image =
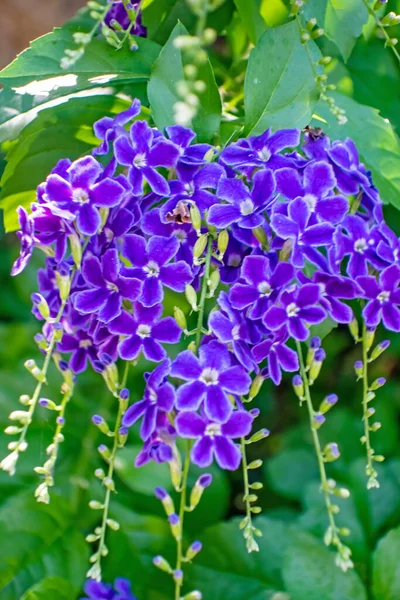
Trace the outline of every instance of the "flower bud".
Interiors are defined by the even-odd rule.
[[[374,328],[367,328],[365,335],[365,340],[366,350],[369,351],[374,341],[376,329]]]
[[[202,543],[199,541],[194,541],[189,547],[186,554],[186,560],[189,561],[193,560],[197,554],[201,551],[202,547]]]
[[[253,434],[247,441],[248,444],[260,441],[260,440],[264,439],[269,436],[270,432],[268,429],[263,429]]]
[[[187,284],[185,290],[185,295],[188,302],[192,309],[195,313],[198,309],[197,302],[197,294],[194,288],[189,284]]]
[[[202,600],[203,597],[200,591],[194,590],[196,591],[193,591],[183,597],[183,600]]]
[[[0,463],[0,469],[4,471],[9,473],[11,477],[15,474],[16,466],[18,460],[19,454],[18,450],[15,450],[5,457]]]
[[[118,447],[121,448],[124,446],[128,438],[129,430],[127,427],[121,426],[118,432]]]
[[[42,317],[47,321],[50,316],[50,310],[47,302],[43,296],[41,294],[37,293],[33,293],[31,296],[31,300],[38,310]]]
[[[40,398],[38,402],[38,403],[41,407],[46,408],[49,410],[58,410],[61,408],[55,404],[52,400],[45,398]]]
[[[316,430],[320,428],[325,422],[326,420],[323,414],[319,413],[315,413],[313,416],[312,421],[312,428]]]
[[[383,386],[386,382],[386,379],[382,377],[378,378],[371,384],[370,389],[372,390],[376,390]]]
[[[311,18],[307,21],[306,25],[306,29],[307,31],[311,31],[316,25],[317,23],[317,19],[315,18]]]
[[[22,428],[21,427],[13,426],[7,426],[4,432],[7,435],[15,435],[21,432],[22,430]]]
[[[305,392],[303,379],[302,378],[299,374],[297,374],[293,376],[292,381],[292,385],[296,395],[300,400],[304,400],[304,392]]]
[[[377,359],[390,345],[390,341],[389,340],[385,340],[381,342],[373,349],[373,350],[369,359],[369,363]]]
[[[92,533],[93,534],[88,534],[85,539],[87,543],[95,543],[99,538],[99,536]]]
[[[159,555],[153,558],[153,564],[158,568],[163,571],[167,573],[172,573],[172,569],[166,559]]]
[[[108,518],[106,521],[107,526],[111,529],[115,531],[119,530],[120,528],[120,524],[116,521],[112,519]]]
[[[104,505],[100,502],[96,500],[91,500],[89,503],[89,507],[94,510],[102,510],[104,507]]]
[[[57,286],[59,290],[60,294],[60,297],[62,301],[66,301],[68,299],[70,291],[71,284],[71,280],[70,279],[69,274],[61,274],[60,272],[56,271],[56,278]]]
[[[203,494],[205,489],[211,485],[212,479],[212,475],[208,474],[202,474],[198,479],[192,489],[190,496],[190,509],[193,510],[199,503]]]
[[[108,425],[103,418],[99,415],[94,415],[92,418],[92,422],[97,426],[102,433],[107,434],[110,432],[109,426]]]
[[[181,521],[179,517],[176,513],[172,513],[174,514],[169,515],[168,519],[171,529],[171,531],[173,536],[177,541],[181,539],[182,532]]]
[[[28,359],[30,360],[25,361],[24,365],[27,370],[31,373],[36,380],[40,382],[44,382],[45,381],[45,377],[41,370],[36,364],[36,362],[32,359]]]
[[[98,448],[98,451],[104,460],[108,461],[109,460],[111,456],[111,452],[110,451],[105,444],[101,444]]]
[[[379,430],[381,428],[382,424],[379,422],[375,422],[369,427],[370,431],[375,432]]]
[[[254,482],[250,484],[249,483],[249,488],[255,490],[259,490],[263,488],[263,484],[260,482]]]
[[[156,498],[162,502],[164,508],[167,515],[169,516],[175,513],[175,510],[174,503],[171,497],[165,489],[160,487],[156,487],[155,490],[155,494]]]
[[[256,459],[248,464],[247,469],[251,470],[259,468],[262,466],[263,462],[261,459]]]
[[[324,399],[320,405],[319,409],[319,413],[324,414],[325,414],[336,404],[338,400],[338,396],[335,394],[328,394]]]
[[[359,326],[358,322],[354,317],[353,320],[348,324],[350,332],[353,337],[354,341],[357,343],[359,340]]]
[[[385,458],[383,455],[372,455],[372,460],[373,460],[377,462],[382,462],[386,459]]]
[[[268,247],[268,239],[265,231],[262,226],[253,229],[252,232],[254,236],[264,248]]]
[[[196,260],[202,256],[207,245],[208,239],[208,234],[204,234],[200,235],[195,244],[193,250],[193,255]]]
[[[253,380],[250,389],[249,396],[249,400],[253,399],[257,396],[261,389],[264,379],[265,378],[260,375],[256,375],[256,376]]]
[[[174,316],[175,320],[180,328],[185,331],[187,330],[187,322],[186,317],[184,313],[179,307],[175,306],[174,309]]]
[[[314,357],[311,363],[309,371],[309,382],[311,386],[319,375],[321,370],[322,364],[326,357],[325,351],[321,348],[315,351]]]
[[[82,249],[80,240],[77,234],[75,233],[72,234],[68,236],[70,243],[71,252],[76,268],[79,270],[81,266],[82,256]]]
[[[357,360],[354,364],[354,369],[356,374],[358,378],[361,378],[363,375],[364,368],[363,363],[361,360]]]
[[[178,583],[182,583],[183,579],[183,571],[180,569],[175,569],[172,574],[174,581]]]
[[[30,396],[26,394],[19,396],[19,401],[21,404],[26,406],[30,404],[31,400]]]
[[[321,340],[318,336],[314,336],[310,341],[309,347],[307,352],[306,361],[306,366],[308,370],[314,358],[315,353],[321,346]]]
[[[16,411],[12,411],[9,416],[10,421],[11,420],[18,421],[22,424],[26,425],[30,423],[31,421],[31,417],[29,413],[30,412],[17,410]]]
[[[45,504],[49,504],[50,501],[50,497],[48,491],[48,486],[45,481],[44,483],[43,481],[36,489],[34,493],[34,497],[36,498],[37,502],[40,502]]]
[[[220,282],[220,273],[218,269],[216,269],[211,272],[208,282],[209,292],[208,296],[209,298],[213,297],[216,290],[217,289]]]
[[[123,412],[125,412],[128,407],[130,395],[129,389],[125,388],[123,388],[119,393],[119,399]]]
[[[223,230],[219,233],[217,242],[218,248],[220,255],[219,257],[221,261],[222,259],[228,246],[229,240],[229,234],[227,230]]]
[[[190,216],[193,227],[198,234],[200,235],[201,227],[201,215],[199,210],[196,204],[192,203],[190,207]]]
[[[336,460],[340,457],[340,452],[337,444],[333,442],[326,445],[323,451],[323,458],[325,462],[332,462]]]

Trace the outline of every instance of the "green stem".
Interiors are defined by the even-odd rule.
[[[124,412],[123,407],[123,403],[119,400],[117,415],[113,435],[113,444],[110,456],[108,460],[108,469],[106,479],[108,483],[105,494],[103,506],[103,514],[99,534],[98,548],[95,555],[96,559],[93,564],[93,566],[87,575],[99,581],[101,580],[101,563],[102,557],[106,555],[107,551],[105,541],[109,512],[111,493],[114,489],[113,477],[114,473],[116,455],[119,447],[118,434]],[[128,375],[130,363],[126,361],[123,376],[120,388],[125,388]]]
[[[212,247],[212,238],[210,234],[209,235],[204,270],[202,281],[200,300],[199,306],[197,323],[196,342],[196,349],[198,350],[200,344],[202,332],[204,316],[206,296],[207,296],[207,288],[210,272],[211,261]]]
[[[181,570],[183,559],[183,548],[182,544],[183,540],[183,525],[186,506],[187,487],[187,483],[190,464],[190,454],[191,444],[189,440],[185,459],[182,477],[180,505],[179,515],[182,533],[177,542],[177,551],[176,570]],[[175,583],[175,600],[180,600],[180,592],[183,581],[178,579]]]
[[[248,473],[248,464],[246,452],[246,439],[241,437],[242,470],[243,471],[244,493],[244,499],[246,510],[245,524],[243,528],[248,552],[259,551],[259,547],[254,537],[254,532],[256,529],[252,523],[252,516],[251,503],[249,498],[250,496],[250,491]]]
[[[370,427],[368,411],[368,395],[369,391],[368,374],[368,358],[367,335],[367,329],[365,323],[363,323],[362,344],[362,351],[363,373],[362,377],[363,383],[363,393],[362,404],[363,412],[364,434],[362,441],[365,445],[367,458],[366,473],[368,477],[367,488],[379,488],[379,484],[377,478],[378,473],[374,467],[373,460],[374,451],[371,446],[370,435]]]
[[[367,0],[361,0],[367,9],[369,13],[374,19],[378,28],[380,29],[385,39],[386,44],[391,48],[395,56],[400,64],[400,55],[395,46],[391,44],[391,39],[379,17],[375,11],[372,6],[370,6]]]
[[[354,565],[350,559],[351,552],[348,547],[343,544],[339,536],[339,529],[336,524],[334,516],[335,510],[334,506],[331,501],[330,494],[332,493],[332,489],[328,482],[324,459],[318,432],[314,425],[313,419],[315,415],[311,395],[303,354],[300,341],[296,341],[296,346],[299,359],[300,371],[304,386],[304,392],[309,418],[311,431],[320,474],[321,488],[324,498],[328,516],[329,524],[325,540],[328,546],[331,544],[335,546],[338,552],[338,562],[344,570]]]

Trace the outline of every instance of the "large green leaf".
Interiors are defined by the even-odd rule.
[[[247,134],[257,135],[262,133],[269,127],[276,129],[288,127],[302,127],[308,123],[313,112],[318,96],[310,60],[318,60],[319,51],[313,42],[308,45],[310,56],[301,41],[296,21],[275,28],[267,29],[250,55],[245,81],[245,126]]]
[[[143,8],[143,23],[147,28],[148,36],[156,42],[163,45],[167,40],[176,24],[179,20],[188,29],[197,22],[194,12],[189,9],[185,0],[145,0],[142,4]]]
[[[150,102],[153,118],[158,128],[162,130],[167,126],[174,124],[174,104],[182,99],[177,95],[177,84],[184,79],[182,52],[174,46],[174,40],[179,36],[187,34],[187,29],[179,22],[175,27],[154,66],[148,86],[148,97]],[[206,83],[206,90],[199,95],[200,103],[197,116],[193,120],[192,126],[197,135],[198,141],[211,141],[219,130],[221,115],[221,101],[211,65],[208,61],[199,67],[198,78]]]
[[[92,129],[93,123],[104,115],[110,115],[119,112],[128,106],[127,101],[110,96],[101,95],[82,98],[74,98],[62,105],[41,111],[37,118],[26,127],[21,134],[18,143],[12,146],[7,156],[7,165],[0,183],[2,187],[1,200],[1,206],[4,211],[5,230],[9,231],[17,227],[16,208],[20,205],[27,207],[35,200],[37,185],[44,181],[51,170],[61,158],[75,159],[89,151],[98,141],[94,136]]]
[[[289,499],[300,500],[303,494],[306,484],[311,481],[315,481],[319,477],[318,464],[314,453],[310,450],[298,448],[288,449],[280,452],[274,457],[265,462],[265,469],[269,484],[274,491]]]
[[[15,600],[34,584],[49,576],[59,576],[68,580],[77,593],[84,579],[88,548],[81,533],[71,528],[71,514],[68,509],[67,503],[60,498],[54,497],[50,505],[40,505],[30,496],[14,496],[0,508],[0,551],[1,555],[0,574],[0,595],[3,600]]]
[[[322,546],[322,544],[309,536],[300,536],[290,545],[284,561],[283,574],[286,590],[292,600],[366,600],[367,596],[365,589],[358,576],[354,571],[343,573],[335,564],[334,554]]]
[[[356,145],[361,159],[372,172],[374,183],[378,189],[383,200],[400,208],[400,146],[399,139],[390,123],[379,115],[378,111],[373,108],[361,105],[354,100],[335,92],[334,97],[337,104],[345,110],[348,121],[346,125],[339,125],[327,106],[321,103],[315,111],[329,123],[326,131],[332,140],[338,139],[343,140],[348,137],[352,139]],[[314,125],[321,126],[321,122],[316,120]]]
[[[56,600],[71,600],[74,598],[75,592],[74,588],[69,581],[60,577],[49,577],[34,585],[21,596],[20,600]]]
[[[398,600],[400,597],[400,564],[399,560],[400,548],[400,528],[391,531],[379,541],[374,555],[373,568],[373,592],[376,600]]]

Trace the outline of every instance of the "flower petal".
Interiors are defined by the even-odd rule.
[[[234,471],[238,469],[241,461],[241,453],[237,445],[233,443],[230,439],[222,436],[216,436],[214,440],[214,449],[216,461],[217,463],[222,469]]]

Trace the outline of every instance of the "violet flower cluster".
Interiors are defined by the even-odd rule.
[[[61,160],[40,186],[30,212],[19,208],[21,250],[11,272],[16,276],[27,266],[35,246],[46,253],[45,267],[38,271],[39,292],[33,295],[33,314],[45,321],[39,346],[60,353],[62,366],[77,376],[90,366],[101,375],[122,406],[112,453],[102,446],[99,450],[111,467],[103,482],[108,491],[113,489],[113,461],[118,447],[124,446],[130,426],[138,422],[143,445],[135,464],[139,467],[150,461],[169,463],[175,488],[182,491],[182,462],[176,439],[187,439],[191,462],[205,469],[215,461],[222,469],[236,470],[243,461],[246,478],[245,444],[269,435],[265,429],[249,438],[258,410],[246,410],[246,403],[254,398],[266,377],[279,386],[283,373],[299,373],[292,382],[301,402],[307,401],[314,431],[321,426],[332,403],[327,400],[316,414],[305,386],[314,383],[326,355],[317,337],[311,342],[305,367],[300,348],[310,336],[310,327],[329,319],[354,328],[353,300],[361,300],[366,341],[381,321],[386,329],[400,332],[400,241],[384,221],[380,197],[351,140],[331,142],[325,134],[291,129],[265,133],[232,143],[221,149],[195,141],[194,131],[178,125],[166,127],[165,135],[140,118],[141,106],[136,99],[130,108],[113,118],[105,117],[93,126],[100,145],[91,154],[75,161]],[[128,407],[129,391],[116,379],[117,361],[136,364],[143,356],[148,366],[142,398]],[[182,305],[169,314],[171,293],[185,295],[198,323],[193,331],[187,330],[188,310]],[[165,506],[174,537],[179,541],[181,522],[164,491],[160,498]],[[256,549],[250,515],[259,511],[246,500],[247,514],[243,526],[250,551]],[[328,539],[338,547],[344,569],[350,564],[348,549],[340,544],[336,529],[331,528]],[[160,558],[160,568],[172,574],[179,589],[182,584],[180,558],[175,571]],[[324,463],[338,457],[329,444],[319,458]],[[99,578],[101,549],[94,556],[91,576]],[[110,430],[98,414],[93,421],[105,434]],[[14,458],[7,457],[0,465],[11,472]],[[366,441],[371,471],[374,458],[367,434]],[[206,299],[216,298],[207,318]],[[90,541],[105,540],[103,532],[92,536]]]

